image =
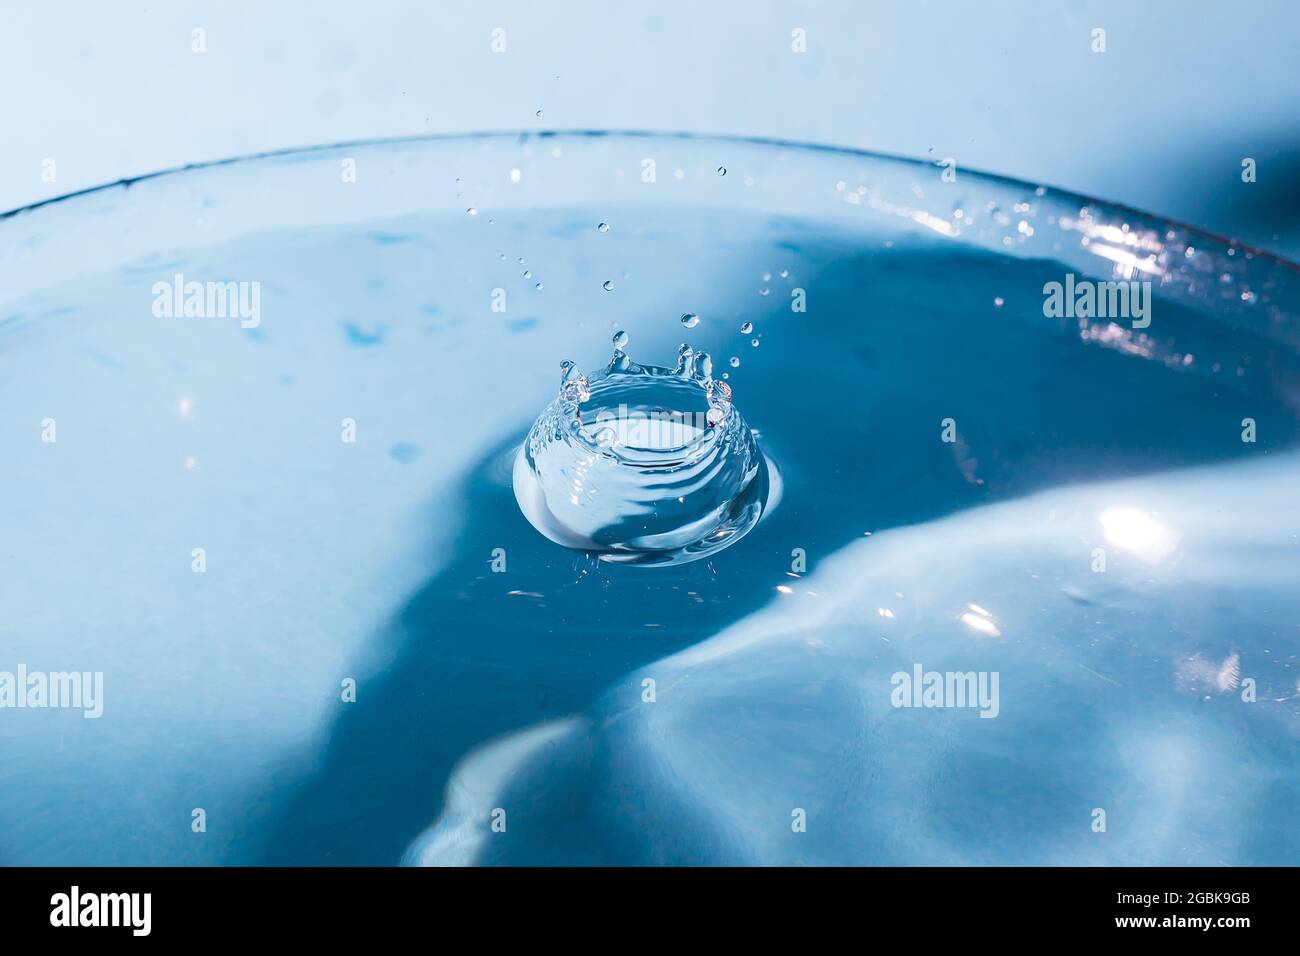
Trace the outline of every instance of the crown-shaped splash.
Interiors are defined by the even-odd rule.
[[[769,466],[733,401],[730,385],[713,377],[710,355],[682,344],[675,367],[640,366],[626,355],[627,333],[614,335],[615,352],[606,367],[587,377],[571,362],[563,362],[559,394],[539,415],[517,457],[513,485],[523,514],[543,535],[562,545],[599,554],[604,561],[646,565],[677,564],[706,557],[735,542],[755,525],[764,512],[769,492]]]

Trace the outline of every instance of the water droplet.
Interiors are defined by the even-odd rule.
[[[994,304],[995,308],[1002,308],[1004,304],[1004,299],[1000,296],[994,298]]]
[[[587,379],[573,362],[567,360],[561,363],[562,374],[559,398],[565,402],[574,403],[585,401],[591,396]]]
[[[789,271],[784,269],[779,272],[780,278],[787,278],[789,275]]]
[[[621,350],[625,348],[629,340],[628,332],[622,330],[617,330],[612,337],[612,342],[615,348]]]
[[[681,316],[681,320],[682,325],[689,329],[695,328],[700,323],[700,318],[697,314],[691,313],[686,313]]]
[[[719,166],[716,173],[720,176],[725,176],[727,172],[725,166]]]
[[[467,210],[467,214],[471,216],[477,216],[478,212],[475,207],[469,207]]]
[[[509,172],[509,177],[512,183],[519,183],[522,177],[522,173],[520,169],[516,168],[512,168]]]
[[[538,108],[535,115],[540,118],[543,114],[543,110],[539,109]]]
[[[598,225],[598,231],[602,233],[606,233],[609,231],[610,227],[607,222],[600,222]]]
[[[544,288],[542,283],[538,282],[535,286],[536,290],[540,291]]]
[[[760,346],[760,341],[757,337],[751,340],[751,346],[756,348]]]
[[[762,296],[766,296],[769,295],[770,290],[765,287],[759,290],[759,294]]]
[[[525,270],[523,273],[523,277],[526,279],[531,278],[532,274],[530,270]]]
[[[740,539],[764,514],[769,493],[769,465],[756,444],[756,437],[733,404],[729,384],[711,379],[708,356],[682,345],[676,369],[637,365],[619,350],[604,370],[586,377],[570,362],[563,363],[560,393],[539,415],[516,458],[513,487],[522,512],[538,531],[556,544],[595,553],[605,561],[646,565],[673,565],[704,558]]]
[[[602,286],[605,291],[612,291],[613,287],[613,283],[612,280],[605,280]]]
[[[740,327],[739,331],[743,334],[748,334],[752,332],[753,328],[752,322],[745,321]]]
[[[732,356],[729,361],[730,366],[734,368],[739,366],[741,363],[739,357]]]

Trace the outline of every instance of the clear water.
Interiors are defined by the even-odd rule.
[[[104,672],[104,717],[57,710],[1,711],[0,863],[1263,863],[1299,862],[1300,530],[1295,291],[1289,267],[1162,227],[1151,329],[1043,316],[1043,288],[1086,255],[1077,200],[978,178],[940,206],[914,192],[938,180],[926,167],[766,145],[563,139],[365,148],[382,184],[362,199],[337,199],[337,153],[298,155],[157,180],[0,220],[7,295],[0,299],[0,402],[4,465],[1,666]],[[630,567],[540,535],[516,502],[516,462],[540,410],[555,399],[560,360],[601,369],[618,330],[638,357],[674,356],[681,340],[708,354],[781,483],[781,501],[727,547],[690,562]],[[152,286],[172,277],[261,282],[260,321],[154,317]],[[925,669],[999,674],[999,714],[892,706],[892,674]],[[608,547],[612,515],[577,507],[564,522]],[[659,202],[631,194],[647,150],[659,169]],[[425,173],[440,191],[439,209],[404,208]],[[969,208],[985,218],[964,237],[945,231]],[[546,175],[569,165],[587,201]],[[504,199],[511,167],[537,192]],[[718,506],[670,513],[670,532]],[[614,186],[592,181],[592,169],[621,169]],[[57,420],[57,443],[39,441],[43,419]],[[1122,213],[1093,206],[1099,230]],[[207,832],[192,832],[192,809],[205,809]],[[335,223],[330,203],[358,204]]]
[[[604,369],[589,377],[565,360],[558,394],[537,419],[517,454],[512,481],[521,510],[535,528],[550,540],[609,562],[661,566],[704,559],[739,541],[775,503],[769,467],[757,446],[756,437],[733,403],[728,382],[713,377],[712,357],[682,344],[673,368],[637,364],[626,353],[628,334],[621,329],[613,335],[614,354]]]

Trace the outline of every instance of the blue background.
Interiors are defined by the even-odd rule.
[[[1046,2],[698,3],[265,3],[258,0],[124,4],[30,1],[0,6],[0,208],[7,209],[128,175],[250,152],[349,139],[491,129],[638,128],[785,137],[937,158],[1137,206],[1295,256],[1300,253],[1295,176],[1300,169],[1300,84],[1294,79],[1300,8],[1291,2]],[[1259,161],[1258,183],[1239,182],[1243,157]],[[191,30],[207,30],[207,53],[191,52]],[[806,30],[807,53],[791,53],[791,30]],[[506,53],[491,53],[491,30],[506,30]],[[1091,31],[1107,30],[1107,52],[1092,53]],[[57,160],[57,182],[40,179],[45,158]]]

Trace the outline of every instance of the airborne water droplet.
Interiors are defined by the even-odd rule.
[[[613,287],[613,283],[612,280],[605,280],[602,285],[603,289],[606,291],[612,291]]]
[[[615,348],[621,350],[625,348],[629,340],[628,332],[622,330],[617,330],[612,337],[612,342]]]
[[[609,224],[605,222],[598,223],[598,231],[602,233],[607,233],[610,228]]]
[[[732,368],[738,367],[741,363],[739,357],[734,356],[728,361]]]
[[[752,322],[745,321],[740,327],[740,332],[743,334],[748,334],[752,332],[753,328]]]
[[[697,314],[691,313],[682,314],[681,321],[682,325],[689,329],[695,328],[700,323],[700,318]]]
[[[725,166],[719,166],[716,173],[720,176],[726,176],[727,171]]]

